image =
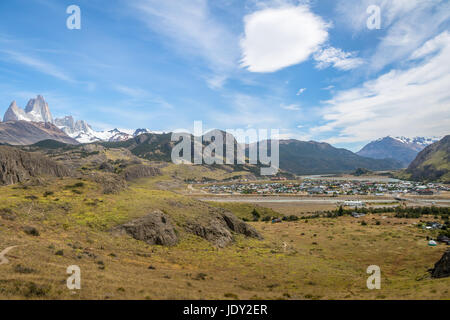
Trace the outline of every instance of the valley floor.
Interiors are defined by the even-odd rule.
[[[179,243],[174,247],[151,246],[126,236],[111,236],[110,228],[156,209],[168,211],[176,223],[181,223],[186,214],[201,217],[199,201],[173,192],[154,188],[158,181],[150,180],[137,183],[117,195],[102,195],[95,184],[85,181],[74,193],[71,188],[77,180],[60,179],[40,186],[20,187],[16,186],[0,187],[0,234],[0,252],[8,247],[16,246],[5,255],[9,262],[0,266],[0,299],[289,299],[450,299],[450,278],[431,279],[427,270],[437,262],[448,247],[442,244],[430,248],[425,237],[433,235],[433,231],[423,230],[415,225],[420,219],[395,218],[392,214],[373,214],[357,219],[350,217],[305,219],[274,224],[267,222],[248,222],[263,235],[264,241],[237,236],[233,244],[221,249],[212,246],[208,241],[190,234],[181,234]],[[81,270],[81,290],[70,291],[66,286],[67,266],[78,265]],[[365,284],[369,275],[365,272],[369,265],[378,265],[381,269],[381,290],[369,290]],[[252,207],[251,203],[226,207],[240,217]],[[39,236],[25,233],[24,226],[33,226],[38,230]],[[282,213],[286,208],[271,207],[266,210],[278,210]],[[286,213],[295,213],[295,203],[291,207]]]

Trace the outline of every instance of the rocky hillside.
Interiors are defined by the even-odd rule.
[[[41,122],[17,121],[9,121],[7,122],[0,122],[0,143],[14,145],[28,145],[36,143],[40,141],[49,139],[69,144],[79,144],[76,140],[71,138],[54,125],[48,122],[47,123]]]
[[[14,184],[19,182],[23,182],[33,177],[38,177],[47,175],[57,177],[69,176],[70,172],[66,167],[55,162],[40,154],[22,151],[12,147],[4,146],[0,146],[0,185]]]
[[[410,178],[414,180],[433,181],[438,181],[450,183],[450,135],[447,135],[441,140],[427,147],[419,153],[415,160],[410,164],[406,171]]]

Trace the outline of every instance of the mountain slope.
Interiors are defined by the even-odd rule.
[[[395,159],[401,162],[404,167],[407,167],[415,158],[420,151],[430,144],[437,141],[437,139],[429,139],[421,137],[417,137],[412,139],[403,137],[395,138],[388,136],[371,142],[361,149],[357,154],[364,157],[379,159],[389,159],[387,158]]]
[[[391,159],[373,159],[360,156],[348,150],[336,148],[326,143],[322,143],[311,141],[308,142],[295,140],[280,140],[280,168],[287,171],[297,174],[318,174],[337,173],[354,171],[358,168],[365,168],[371,170],[388,170],[401,168],[401,162]]]
[[[59,177],[67,176],[71,173],[66,167],[57,163],[38,153],[25,152],[12,147],[4,146],[0,146],[0,185],[7,185],[25,181],[31,177],[38,177],[42,175],[47,175]]]
[[[419,153],[415,160],[410,164],[405,173],[410,174],[410,178],[414,180],[435,181],[450,183],[450,135],[447,135],[441,140],[427,147]]]
[[[6,122],[0,122],[0,143],[14,145],[28,145],[36,143],[40,141],[49,139],[69,144],[78,144],[78,142],[66,135],[66,134],[51,123],[36,122],[22,121],[10,121]]]
[[[380,160],[367,158],[359,156],[345,149],[337,149],[326,143],[308,142],[293,140],[282,140],[280,143],[280,169],[291,173],[300,174],[320,174],[346,172],[354,171],[358,168],[366,168],[372,170],[388,170],[401,168],[401,163],[395,160],[389,159]],[[171,133],[165,134],[145,134],[123,142],[102,143],[102,145],[112,148],[126,148],[136,155],[150,160],[165,161],[171,161],[171,154],[172,148],[176,143],[171,141]],[[237,143],[234,140],[235,148]]]

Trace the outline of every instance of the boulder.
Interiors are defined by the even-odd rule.
[[[445,252],[441,259],[437,262],[431,272],[431,276],[434,278],[439,278],[450,277],[450,250],[446,251],[448,252]]]
[[[175,245],[178,241],[178,237],[174,228],[167,215],[160,211],[155,211],[141,218],[136,219],[122,225],[116,227],[112,230],[114,234],[127,234],[134,238],[134,239],[143,241],[151,245],[157,245],[170,246]]]
[[[188,222],[185,227],[187,231],[205,239],[212,243],[218,247],[224,247],[233,241],[233,233],[239,234],[258,239],[262,239],[262,237],[254,228],[238,218],[231,213],[222,209],[215,209],[210,211],[206,219],[197,220]]]

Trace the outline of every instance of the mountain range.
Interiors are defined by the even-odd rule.
[[[89,143],[101,141],[125,141],[143,133],[150,133],[149,129],[138,129],[134,131],[116,129],[105,131],[95,131],[85,120],[79,120],[75,121],[72,116],[66,116],[62,118],[58,118],[54,119],[47,103],[42,95],[38,95],[35,99],[30,99],[25,108],[25,109],[20,108],[15,101],[11,103],[3,118],[4,123],[8,122],[10,128],[14,126],[14,122],[19,121],[38,123],[52,124],[61,130],[69,137],[80,143]],[[14,139],[9,144],[15,144],[19,141],[23,140],[28,141],[28,139]],[[44,134],[39,139],[44,140],[51,139]],[[67,140],[62,142],[69,143]]]
[[[388,136],[371,142],[365,146],[355,154],[366,157],[376,159],[394,159],[400,161],[403,167],[406,168],[416,157],[419,152],[429,145],[440,140],[438,137],[433,137],[429,138],[423,137],[408,138],[404,137],[394,137]]]
[[[156,133],[147,129],[127,130],[114,129],[107,131],[95,131],[86,121],[76,120],[71,116],[54,119],[47,103],[42,96],[38,95],[35,99],[31,99],[23,110],[13,100],[3,118],[4,122],[0,122],[0,144],[23,145],[29,145],[45,140],[52,140],[67,144],[74,144],[97,143],[110,148],[124,148],[130,150],[135,156],[155,161],[170,161],[173,144],[170,133]],[[428,138],[420,137],[412,138],[398,137],[394,138],[389,136],[370,143],[356,153],[344,149],[336,148],[329,144],[312,141],[284,140],[279,140],[280,152],[280,169],[286,172],[300,175],[351,172],[359,168],[364,168],[370,170],[389,170],[405,168],[414,160],[419,152],[437,140],[437,138]],[[255,171],[253,167],[246,170]]]

